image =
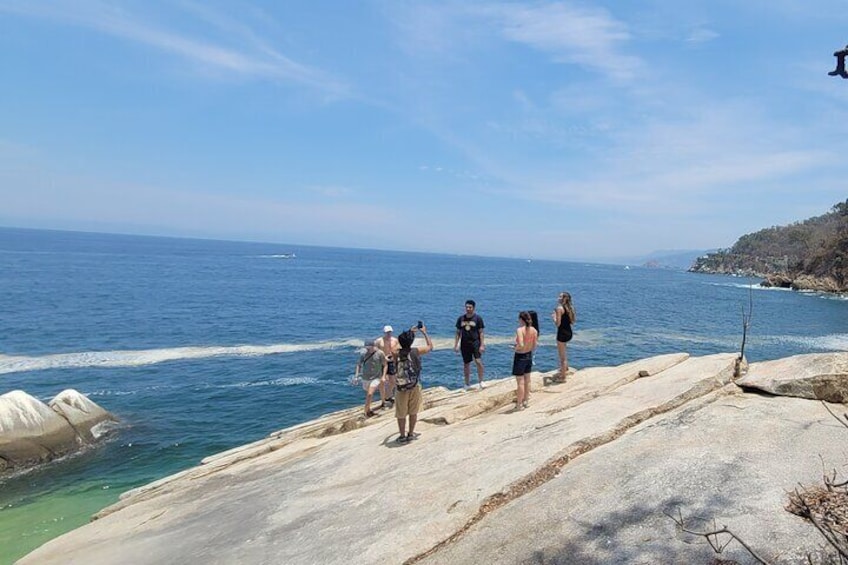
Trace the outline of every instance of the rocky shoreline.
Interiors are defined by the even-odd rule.
[[[694,273],[724,275],[737,277],[756,278],[763,279],[759,286],[770,288],[785,288],[800,291],[807,291],[840,294],[848,293],[848,286],[842,285],[835,279],[829,276],[821,277],[805,274],[793,275],[758,271],[753,269],[735,268],[712,268],[701,265],[696,265],[688,270]]]
[[[822,555],[826,545],[810,522],[786,510],[788,493],[802,485],[818,484],[833,469],[844,470],[847,428],[834,418],[848,400],[848,352],[798,356],[750,365],[747,376],[735,379],[736,353],[691,357],[685,353],[668,354],[611,367],[579,369],[563,384],[551,383],[552,374],[533,373],[530,409],[514,411],[514,379],[494,380],[486,390],[470,393],[435,388],[426,390],[415,441],[400,445],[391,412],[364,420],[358,406],[271,434],[269,438],[207,458],[199,466],[123,494],[119,502],[97,514],[95,521],[47,543],[19,561],[22,565],[78,562],[87,564],[189,562],[224,563],[409,563],[705,563],[717,557],[702,538],[684,532],[670,516],[681,516],[692,529],[722,523],[774,563],[801,563],[811,554]],[[740,544],[730,544],[720,558],[741,563],[755,562]]]

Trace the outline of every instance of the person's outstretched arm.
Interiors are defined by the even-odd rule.
[[[420,330],[425,340],[426,345],[423,347],[417,347],[419,354],[425,354],[430,352],[433,350],[433,346],[432,341],[426,330],[426,326],[422,326]]]

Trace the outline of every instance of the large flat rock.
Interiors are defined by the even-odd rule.
[[[679,513],[695,528],[712,526],[697,518],[716,519],[777,563],[794,563],[823,543],[813,527],[783,509],[794,486],[818,483],[824,470],[843,468],[848,431],[816,400],[747,394],[732,382],[735,354],[696,357],[678,353],[611,367],[580,370],[564,385],[542,386],[546,375],[534,374],[530,408],[519,412],[512,408],[514,381],[493,382],[485,391],[464,394],[437,389],[429,391],[415,442],[398,445],[395,420],[388,413],[365,421],[348,410],[273,434],[267,439],[205,460],[205,464],[127,494],[118,504],[100,513],[98,520],[45,544],[19,563],[372,563],[707,563],[714,555],[703,540],[679,533],[669,514]],[[752,364],[749,374],[765,371],[778,378],[795,367]],[[739,546],[730,545],[722,557],[746,563],[752,560]]]
[[[772,394],[820,400],[836,403],[848,402],[848,352],[835,352],[815,354],[798,355],[772,361],[758,363],[750,367],[748,373],[736,383],[744,388],[755,389]]]
[[[819,402],[794,398],[770,398],[724,389],[629,429],[621,438],[577,457],[548,482],[492,512],[460,536],[420,561],[422,565],[449,563],[493,563],[506,564],[545,563],[595,565],[608,564],[711,563],[716,556],[702,538],[680,533],[670,515],[685,518],[689,527],[702,532],[724,524],[772,563],[806,563],[805,554],[818,551],[825,542],[810,524],[784,510],[789,492],[799,485],[820,484],[823,470],[844,469],[847,432]],[[724,550],[721,558],[742,564],[758,562],[735,541]]]

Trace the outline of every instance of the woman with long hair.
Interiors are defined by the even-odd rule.
[[[532,357],[538,341],[538,332],[533,325],[530,313],[522,310],[519,314],[519,326],[516,331],[515,344],[515,350],[512,373],[515,377],[517,385],[516,398],[516,410],[522,410],[529,405],[530,379],[530,374],[532,370]]]
[[[572,326],[576,321],[576,314],[572,302],[571,295],[567,292],[561,292],[558,297],[558,302],[556,307],[552,314],[553,320],[557,328],[557,335],[556,339],[560,365],[560,370],[558,380],[560,382],[565,382],[568,369],[568,363],[567,344],[573,337]]]

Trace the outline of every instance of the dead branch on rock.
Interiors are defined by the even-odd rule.
[[[789,494],[789,500],[785,510],[803,518],[812,524],[836,552],[817,556],[817,563],[833,565],[848,565],[848,480],[838,482],[836,469],[829,474],[824,469],[824,459],[820,457],[823,468],[823,484],[811,487],[800,486]],[[713,519],[714,528],[709,531],[699,531],[686,527],[682,515],[678,509],[678,517],[667,515],[674,520],[680,530],[687,533],[705,538],[716,554],[720,554],[730,542],[735,540],[747,550],[753,558],[764,564],[768,562],[753,551],[748,545],[725,526],[719,528]],[[844,426],[848,429],[848,414],[843,415],[845,422],[828,407],[826,402],[821,402],[828,412]],[[813,554],[807,553],[807,563],[813,565]],[[720,535],[729,537],[725,541]]]
[[[742,340],[740,350],[740,354],[737,360],[735,368],[734,378],[738,378],[742,376],[743,371],[742,367],[744,360],[744,354],[748,331],[751,323],[753,312],[753,291],[751,286],[749,286],[749,300],[747,314],[743,305],[742,310]]]
[[[839,563],[848,565],[848,480],[842,481],[837,481],[837,474],[834,469],[829,475],[825,472],[823,476],[823,486],[804,487],[796,488],[794,492],[789,495],[789,501],[786,510],[809,521],[838,553]],[[840,423],[848,427],[826,404],[822,403],[826,410]]]
[[[823,400],[821,403],[830,414],[839,422],[844,426],[848,428],[848,414],[842,414],[846,421],[844,421],[837,416],[828,406]]]
[[[741,545],[750,555],[760,563],[764,565],[770,565],[770,562],[762,557],[752,548],[734,533],[724,525],[719,528],[716,521],[713,518],[713,529],[706,531],[695,530],[686,526],[684,519],[680,510],[678,509],[678,517],[666,513],[676,524],[679,530],[683,532],[705,538],[710,546],[716,554],[721,554],[726,547],[732,542],[735,541]]]
[[[848,493],[844,490],[817,487],[796,489],[790,496],[786,510],[811,522],[827,541],[838,553],[843,563],[848,562]]]

